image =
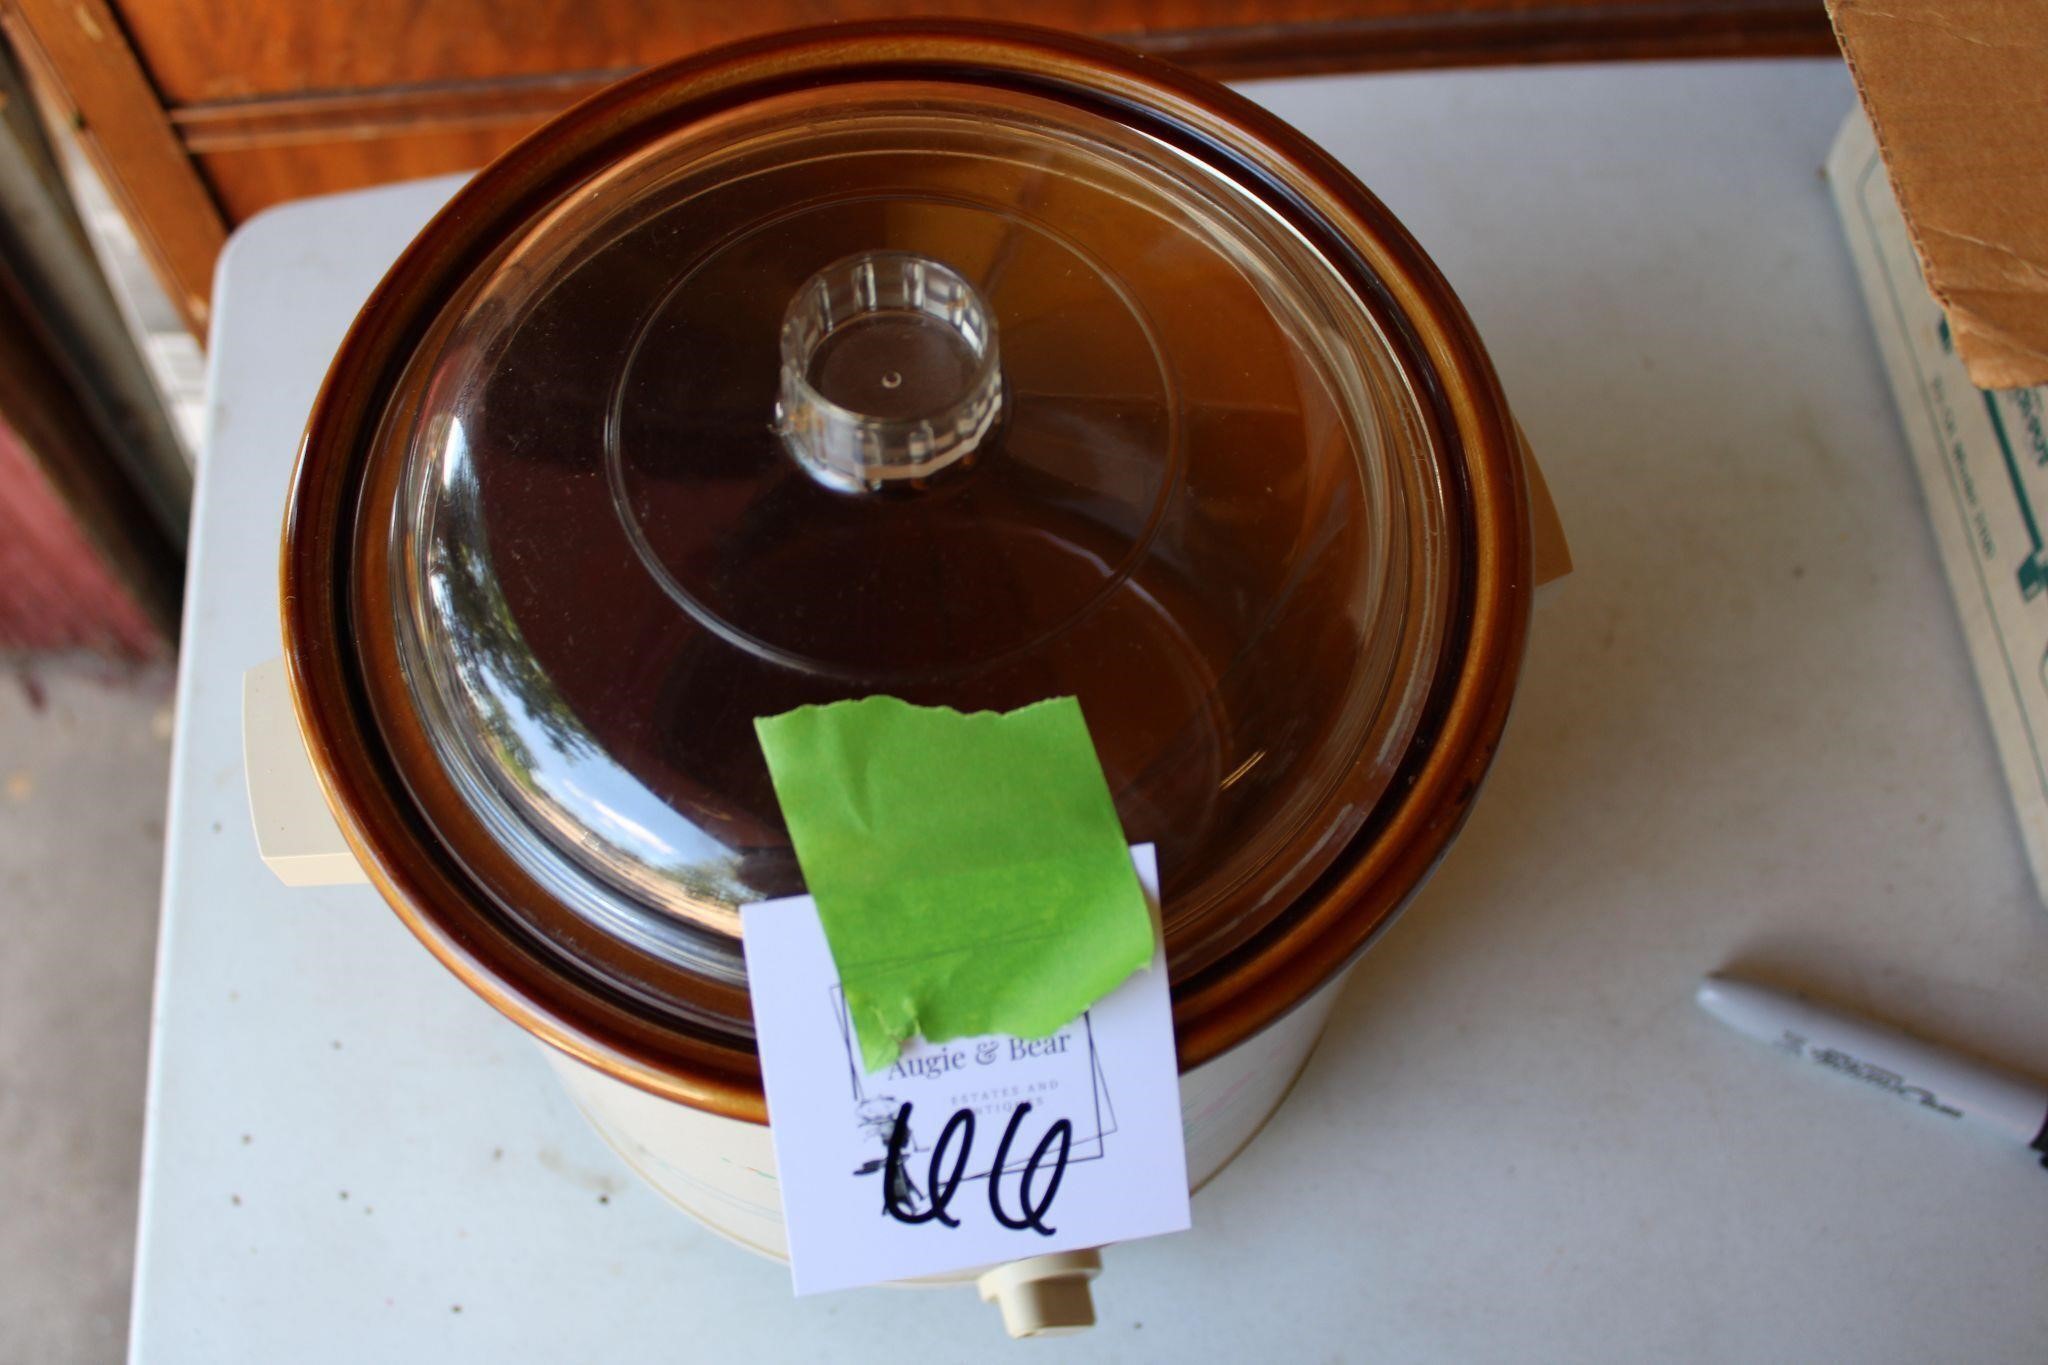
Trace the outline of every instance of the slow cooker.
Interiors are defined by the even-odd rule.
[[[751,722],[798,705],[880,694],[971,711],[1078,697],[1130,841],[1157,846],[1191,1186],[1209,1180],[1257,1133],[1302,1068],[1350,964],[1414,892],[1470,810],[1509,711],[1536,582],[1565,567],[1556,521],[1475,330],[1441,275],[1386,209],[1324,152],[1241,96],[1157,61],[1076,37],[1017,27],[914,22],[819,28],[710,51],[615,84],[526,138],[457,191],[376,288],[335,358],[306,430],[283,527],[283,665],[250,675],[246,702],[252,804],[265,857],[291,882],[366,878],[447,968],[541,1042],[567,1089],[619,1156],[689,1214],[754,1252],[786,1253],[735,908],[803,889]],[[1093,1255],[1065,1255],[978,1276],[1019,1334],[1084,1323]]]

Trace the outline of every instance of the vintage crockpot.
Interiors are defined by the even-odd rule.
[[[1551,516],[1480,340],[1445,281],[1388,211],[1324,152],[1237,94],[1153,60],[1072,36],[1001,26],[906,23],[813,30],[727,47],[628,79],[570,110],[477,174],[422,231],[370,298],[337,355],[307,426],[282,533],[283,683],[251,679],[251,784],[266,855],[294,881],[363,875],[446,967],[541,1042],[577,1103],[630,1166],[704,1224],[767,1256],[786,1251],[735,907],[802,887],[750,722],[799,704],[881,693],[972,710],[1079,697],[1130,840],[1158,845],[1191,1184],[1205,1182],[1256,1134],[1300,1070],[1349,966],[1415,890],[1462,823],[1502,735]],[[1024,1295],[1018,1330],[1069,1323],[1056,1280],[1090,1273],[1088,1256],[983,1278],[987,1293]],[[322,801],[278,797],[295,763]]]

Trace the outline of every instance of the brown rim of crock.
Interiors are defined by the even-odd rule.
[[[1395,218],[1341,166],[1290,127],[1237,94],[1154,59],[1070,35],[1012,25],[899,21],[806,30],[728,46],[652,70],[597,93],[512,148],[465,185],[417,236],[371,295],[332,363],[307,425],[287,510],[280,568],[283,637],[294,703],[314,767],[349,845],[384,898],[444,964],[514,1022],[587,1064],[655,1094],[738,1119],[766,1121],[755,1055],[650,1017],[617,991],[567,974],[481,892],[479,876],[443,848],[391,762],[365,693],[350,604],[356,496],[403,366],[477,262],[538,208],[639,139],[806,80],[968,79],[1086,101],[1180,144],[1254,190],[1316,236],[1384,324],[1445,452],[1450,510],[1461,519],[1462,552],[1444,654],[1415,739],[1370,822],[1292,912],[1226,959],[1174,985],[1174,1013],[1182,1069],[1210,1060],[1284,1015],[1357,955],[1405,902],[1462,824],[1500,738],[1521,658],[1531,594],[1527,490],[1508,407],[1471,322],[1439,272]],[[482,868],[484,885],[509,872]]]

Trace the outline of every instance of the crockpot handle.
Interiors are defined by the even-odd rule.
[[[1529,488],[1532,546],[1532,574],[1534,587],[1541,587],[1569,574],[1573,566],[1569,547],[1558,511],[1525,434],[1516,422],[1515,435]]]
[[[243,750],[247,791],[259,855],[274,874],[288,886],[316,886],[366,883],[368,879],[348,847],[330,811],[302,741],[282,657],[249,669],[243,677],[242,708]]]
[[[977,1286],[981,1299],[999,1305],[1007,1334],[1012,1338],[1073,1334],[1095,1326],[1095,1316],[1089,1282],[1100,1273],[1102,1265],[1099,1251],[1091,1249],[1028,1258],[994,1267],[978,1277]]]

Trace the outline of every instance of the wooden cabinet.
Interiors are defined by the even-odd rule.
[[[1835,50],[1820,0],[1038,0],[751,0],[330,0],[1,0],[9,34],[57,96],[75,112],[84,137],[188,320],[203,334],[212,267],[230,227],[268,205],[303,196],[474,167],[579,97],[628,72],[714,44],[783,27],[903,13],[1017,19],[1106,35],[1221,77],[1527,61],[1819,54]]]

